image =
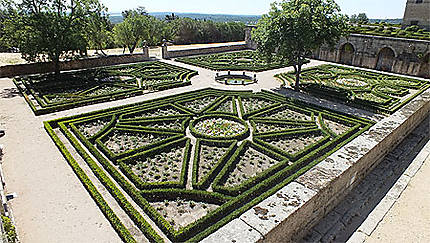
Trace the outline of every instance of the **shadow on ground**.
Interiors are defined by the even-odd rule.
[[[416,129],[377,166],[356,188],[351,191],[341,203],[337,206],[310,231],[307,236],[303,238],[302,242],[346,242],[352,235],[362,224],[367,217],[385,196],[402,175],[423,148],[430,140],[430,116]]]
[[[323,99],[320,97],[318,97],[301,92],[298,92],[290,88],[281,87],[281,88],[270,89],[274,92],[282,95],[288,97],[296,99],[322,107],[357,116],[369,119],[374,121],[378,121],[384,118],[384,116],[379,114],[361,109],[355,108],[339,102],[335,102]]]
[[[7,99],[18,97],[20,97],[22,96],[17,88],[7,88],[5,89],[0,91],[0,98]]]

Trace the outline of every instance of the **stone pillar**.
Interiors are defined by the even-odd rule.
[[[163,40],[162,49],[162,58],[165,59],[170,59],[169,56],[168,50],[167,47],[167,42],[164,38]]]
[[[143,48],[142,46],[143,50],[143,54],[145,59],[149,59],[149,48],[147,44],[147,43],[146,39],[143,43]]]

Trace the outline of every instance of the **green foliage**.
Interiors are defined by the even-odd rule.
[[[81,55],[85,54],[88,43],[86,36],[88,26],[92,23],[97,23],[104,14],[105,8],[96,0],[75,0],[70,2],[65,0],[36,0],[34,1],[25,1],[10,5],[9,12],[11,16],[4,22],[6,34],[8,38],[15,46],[19,48],[23,58],[28,61],[50,61],[54,63],[56,74],[60,73],[59,64],[61,58],[71,58],[77,55]]]
[[[172,36],[165,38],[171,40],[176,44],[187,44],[202,43],[225,42],[239,41],[244,40],[244,34],[245,24],[238,22],[216,22],[210,21],[196,20],[189,18],[177,18],[168,23],[168,27],[172,32]]]
[[[135,224],[150,241],[158,242],[163,240],[132,205],[137,205],[172,242],[196,242],[204,238],[265,199],[356,137],[368,129],[373,123],[363,119],[336,113],[281,96],[271,92],[256,93],[240,91],[225,91],[210,89],[204,89],[146,101],[139,103],[60,119],[44,123],[45,127],[74,170],[100,207],[112,224],[123,239],[130,239],[115,215],[110,213],[110,208],[104,206],[102,199],[71,154],[67,151],[66,146],[72,146],[84,160],[97,178]],[[242,117],[243,112],[232,112],[228,117],[247,119],[253,126],[248,128],[253,134],[250,141],[242,137],[237,140],[227,140],[217,137],[210,139],[198,139],[195,147],[191,145],[187,127],[192,127],[199,116],[218,117],[213,111],[223,102],[231,99],[241,108],[230,107],[234,110],[247,111],[251,115]],[[110,133],[112,129],[120,129],[142,131],[156,135],[161,133],[178,135],[176,140],[150,146],[128,152],[128,157],[117,161],[107,158],[97,142]],[[158,210],[152,203],[166,203],[179,200],[206,203],[216,205],[214,209],[208,210],[206,215],[183,227],[176,228]],[[314,142],[295,154],[295,158],[289,159],[277,152],[274,146],[261,146],[258,141],[271,137],[296,139],[308,133],[324,134],[328,137],[324,141]],[[247,148],[257,150],[256,159],[267,157],[277,162],[252,174],[235,186],[226,186],[224,180],[233,173],[239,161],[247,161],[246,152]],[[161,179],[164,174],[160,167],[170,170],[172,165],[167,152],[181,157],[181,172],[177,171],[175,181]],[[206,102],[205,107],[199,114],[188,111],[187,103],[199,100]],[[266,123],[270,129],[264,133],[255,133],[256,123]],[[343,124],[348,127],[338,135],[330,131],[333,125]],[[158,129],[156,125],[163,126],[177,121],[176,129]],[[140,172],[153,173],[156,180],[147,181]],[[294,119],[289,114],[300,114],[311,119],[300,120]],[[285,115],[276,121],[267,115],[280,113]],[[188,168],[194,150],[193,170]],[[202,165],[206,171],[197,177]],[[252,101],[266,101],[253,106]],[[152,165],[164,160],[166,165]],[[90,133],[81,131],[89,128],[94,130]],[[211,147],[220,149],[205,153]],[[57,136],[60,132],[66,136],[61,139]],[[190,177],[192,189],[188,183]],[[224,153],[215,156],[219,152]]]
[[[145,14],[139,13],[136,11],[131,11],[127,13],[124,22],[117,24],[114,28],[115,39],[117,43],[121,46],[127,47],[132,54],[139,43],[145,40],[149,40],[151,36],[155,34],[155,26],[156,19]]]
[[[430,83],[427,81],[382,74],[345,67],[330,65],[322,65],[304,70],[302,74],[302,85],[301,89],[316,95],[329,99],[340,100],[352,105],[378,112],[387,113],[393,113],[405,104],[428,88],[430,87]],[[295,74],[291,72],[274,76],[285,84],[293,85]]]
[[[299,89],[299,83],[301,68],[307,57],[311,55],[313,51],[325,44],[329,46],[334,46],[339,40],[343,36],[347,35],[347,17],[341,14],[339,6],[332,0],[297,0],[295,1],[284,1],[272,4],[270,12],[264,15],[257,25],[257,28],[253,30],[253,37],[258,45],[258,51],[270,59],[273,53],[277,56],[292,63],[296,72],[296,89]]]
[[[109,67],[63,73],[59,76],[48,74],[21,77],[14,79],[14,82],[36,115],[40,115],[50,113],[61,110],[66,110],[85,105],[104,102],[112,100],[122,99],[133,96],[141,95],[150,91],[159,91],[189,85],[191,84],[190,79],[199,73],[194,71],[168,64],[159,62],[145,62],[140,64],[128,65],[121,65]]]
[[[354,25],[349,27],[349,33],[360,34],[378,36],[382,36],[400,38],[418,39],[425,40],[430,40],[430,32],[421,29],[417,26],[410,26],[405,29],[401,29],[400,27],[393,25],[388,25],[388,27],[383,25],[379,26],[372,24],[366,24],[366,26]]]
[[[197,57],[186,57],[175,59],[177,61],[213,70],[220,71],[245,71],[258,72],[290,66],[291,63],[284,61],[279,57],[274,56],[271,60],[267,60],[258,53],[254,51],[248,50],[244,51],[229,53],[223,53],[199,56]],[[306,59],[304,62],[308,62]]]
[[[4,232],[5,230],[4,236],[7,240],[7,242],[12,243],[18,242],[18,238],[15,226],[13,224],[10,218],[7,217],[2,215],[1,218],[3,224]]]

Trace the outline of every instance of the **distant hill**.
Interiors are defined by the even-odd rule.
[[[185,18],[189,18],[203,20],[211,20],[215,22],[242,22],[246,24],[256,24],[261,17],[260,15],[237,15],[215,14],[211,14],[189,13],[175,13],[174,14],[179,17]],[[403,19],[370,19],[371,23],[381,22],[385,22],[393,24],[401,24]],[[110,18],[111,22],[115,24],[123,21],[121,13],[111,13]],[[153,12],[149,15],[156,17],[160,19],[164,19],[166,15],[171,15],[171,12]]]
[[[177,16],[183,18],[189,18],[203,20],[211,20],[215,22],[242,22],[248,24],[256,24],[261,17],[260,15],[234,15],[214,14],[210,14],[188,13],[173,13]],[[122,15],[119,13],[111,13],[110,18],[111,22],[115,24],[123,21]],[[171,12],[151,12],[150,15],[160,19],[164,19],[166,15],[171,15]]]
[[[373,23],[380,22],[378,23],[382,22],[385,22],[391,24],[401,24],[403,20],[404,19],[370,19],[370,22]]]

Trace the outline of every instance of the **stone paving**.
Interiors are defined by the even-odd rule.
[[[430,155],[430,116],[416,129],[397,147],[390,153],[385,158],[358,186],[350,192],[342,202],[337,206],[313,228],[307,236],[303,238],[302,242],[364,242],[366,237],[370,236],[380,222],[403,192],[411,179],[417,172],[425,161]]]
[[[19,197],[12,202],[12,207],[16,216],[19,233],[23,241],[68,241],[81,239],[99,241],[118,241],[117,236],[90,198],[47,135],[43,128],[42,121],[99,110],[109,107],[115,107],[188,91],[211,87],[221,89],[250,90],[257,91],[264,89],[275,91],[279,90],[280,83],[273,78],[274,74],[293,70],[292,67],[259,73],[257,77],[260,83],[243,87],[227,87],[214,81],[215,72],[175,62],[175,65],[182,66],[199,71],[200,75],[192,79],[192,86],[185,87],[112,102],[87,106],[38,117],[33,115],[24,100],[20,97],[10,79],[0,79],[0,120],[4,125],[10,135],[4,141],[7,151],[4,163],[9,190],[18,193]],[[229,223],[233,228],[238,227],[243,234],[236,239],[253,241],[257,240],[261,235],[241,219],[236,219]],[[375,115],[361,110],[314,99],[304,94],[298,94],[297,98],[308,101],[312,101],[351,114],[358,114],[369,117]],[[312,60],[308,67],[323,64],[323,62]],[[297,183],[291,183],[288,187],[298,186],[302,185]],[[59,232],[63,232],[59,237],[54,237]],[[298,203],[293,200],[290,204],[294,205]],[[228,239],[227,232],[223,238]],[[27,162],[30,157],[32,162]],[[31,139],[20,139],[27,137]],[[174,61],[164,61],[170,63]]]

